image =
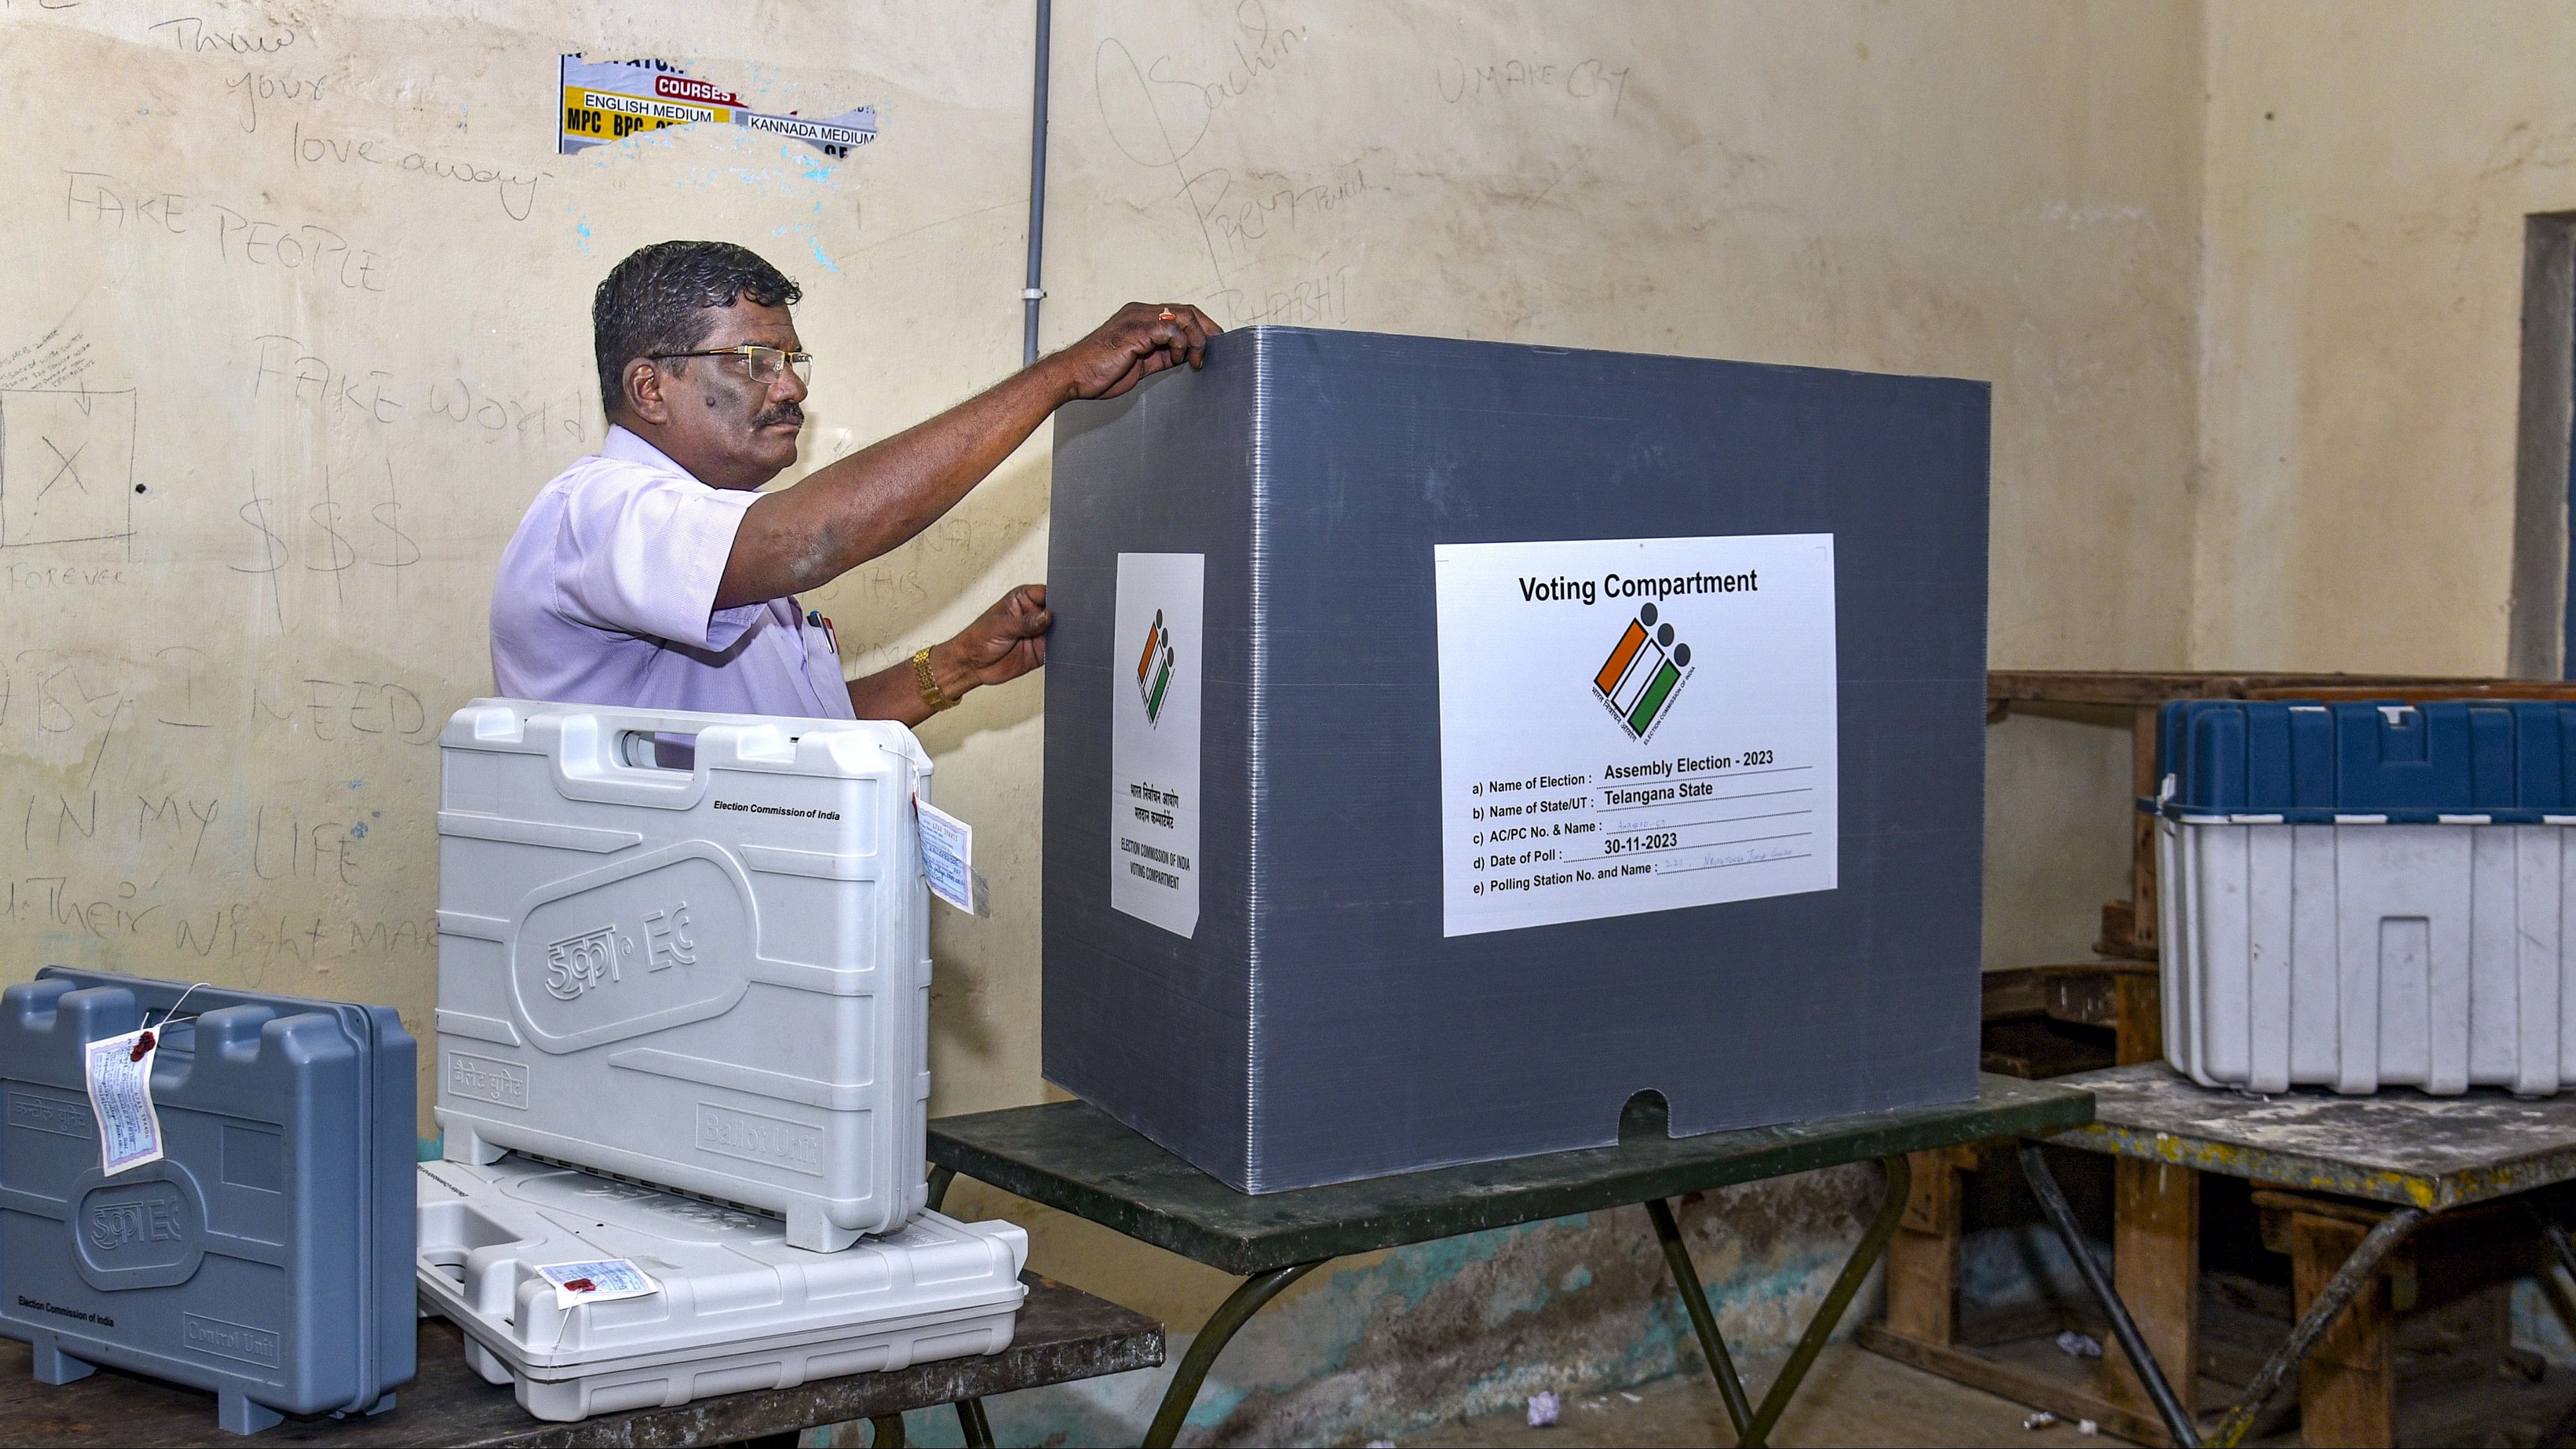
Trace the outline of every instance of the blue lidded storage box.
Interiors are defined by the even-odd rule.
[[[2559,1093],[2576,1069],[2576,749],[2576,705],[2479,699],[2420,703],[2178,701],[2160,719],[2158,797],[2139,803],[2155,814],[2166,1059],[2199,1083],[2271,1093],[2309,1084],[2360,1095],[2403,1084],[2440,1096],[2493,1085],[2533,1098]]]
[[[2363,815],[2378,823],[2560,823],[2555,817],[2576,816],[2576,705],[2536,701],[2440,701],[2421,704],[2264,702],[2183,699],[2164,705],[2158,739],[2161,797],[2147,805],[2171,817],[2271,815],[2286,823],[2328,823]]]
[[[0,1334],[31,1342],[39,1380],[70,1383],[103,1364],[216,1392],[220,1426],[246,1435],[294,1414],[382,1412],[414,1372],[415,1046],[392,1009],[195,986],[180,1020],[164,1025],[188,985],[52,967],[0,996]],[[106,1178],[83,1070],[84,1045],[151,1026],[160,1038],[150,1081],[165,1157]]]

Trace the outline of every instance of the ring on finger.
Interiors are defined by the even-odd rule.
[[[1176,314],[1167,307],[1159,313],[1159,320],[1168,322],[1178,320]]]

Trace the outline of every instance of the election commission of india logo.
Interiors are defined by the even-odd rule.
[[[1660,619],[1656,604],[1642,604],[1604,660],[1592,683],[1597,698],[1635,739],[1642,741],[1650,735],[1692,675],[1690,645],[1677,641],[1674,623]]]
[[[1176,655],[1171,635],[1162,612],[1157,609],[1145,638],[1137,669],[1137,682],[1149,725],[1157,725],[1161,708],[1174,672]]]

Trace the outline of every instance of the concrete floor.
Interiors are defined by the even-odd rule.
[[[2027,1446],[2102,1446],[2125,1441],[2084,1435],[2071,1423],[2024,1430],[2030,1409],[1864,1351],[1846,1341],[1828,1346],[1771,1439],[1781,1446]],[[1532,1430],[1519,1413],[1472,1419],[1396,1438],[1403,1449],[1435,1449],[1440,1446],[1545,1446],[1549,1449],[1731,1445],[1734,1441],[1712,1380],[1704,1372],[1667,1378],[1631,1392],[1568,1400],[1555,1427]],[[2545,1427],[2567,1411],[2576,1375],[2553,1369],[2537,1383],[2513,1374],[2421,1386],[2400,1393],[2399,1442],[2507,1449],[2534,1444]],[[1776,1359],[1746,1365],[1747,1386],[1757,1398],[1778,1364]],[[2256,1443],[2286,1449],[2301,1442],[2294,1424]]]
[[[2008,1445],[2020,1449],[2097,1445],[2119,1442],[2080,1434],[2072,1424],[2028,1431],[2021,1426],[2031,1410],[1840,1342],[1827,1347],[1770,1440],[1776,1445],[1924,1446],[1928,1449]],[[1707,1373],[1667,1378],[1634,1391],[1567,1401],[1556,1427],[1532,1430],[1521,1415],[1499,1415],[1463,1421],[1396,1439],[1406,1449],[1432,1449],[1436,1446],[1546,1446],[1550,1449],[1590,1449],[1594,1446],[1708,1446],[1733,1443],[1721,1400]],[[1756,1398],[1777,1361],[1746,1365]]]

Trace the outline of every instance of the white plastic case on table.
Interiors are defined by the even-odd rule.
[[[899,724],[657,712],[486,700],[457,712],[441,736],[437,1109],[449,1162],[490,1163],[512,1150],[784,1215],[793,1245],[827,1253],[901,1225],[924,1207],[927,1004],[931,970],[914,798],[930,799],[931,762]],[[655,768],[655,736],[695,736],[692,769]]]
[[[538,1418],[557,1421],[903,1367],[919,1362],[1000,1352],[1010,1345],[1025,1288],[1026,1233],[1006,1221],[966,1224],[926,1211],[899,1231],[828,1255],[789,1247],[776,1220],[515,1157],[484,1168],[446,1161],[419,1166],[417,1278],[422,1305],[463,1329],[468,1361],[489,1383],[514,1385],[519,1404]],[[627,1259],[653,1279],[659,1290],[641,1297],[560,1306],[539,1266]]]
[[[2576,860],[2565,824],[2246,823],[2222,817],[2157,821],[2166,1052],[2169,1062],[2201,1084],[2274,1092],[2299,1084],[2367,1094],[2384,1085],[2411,1085],[2442,1096],[2494,1085],[2531,1097],[2556,1093],[2576,1062],[2575,930],[2567,919]]]

